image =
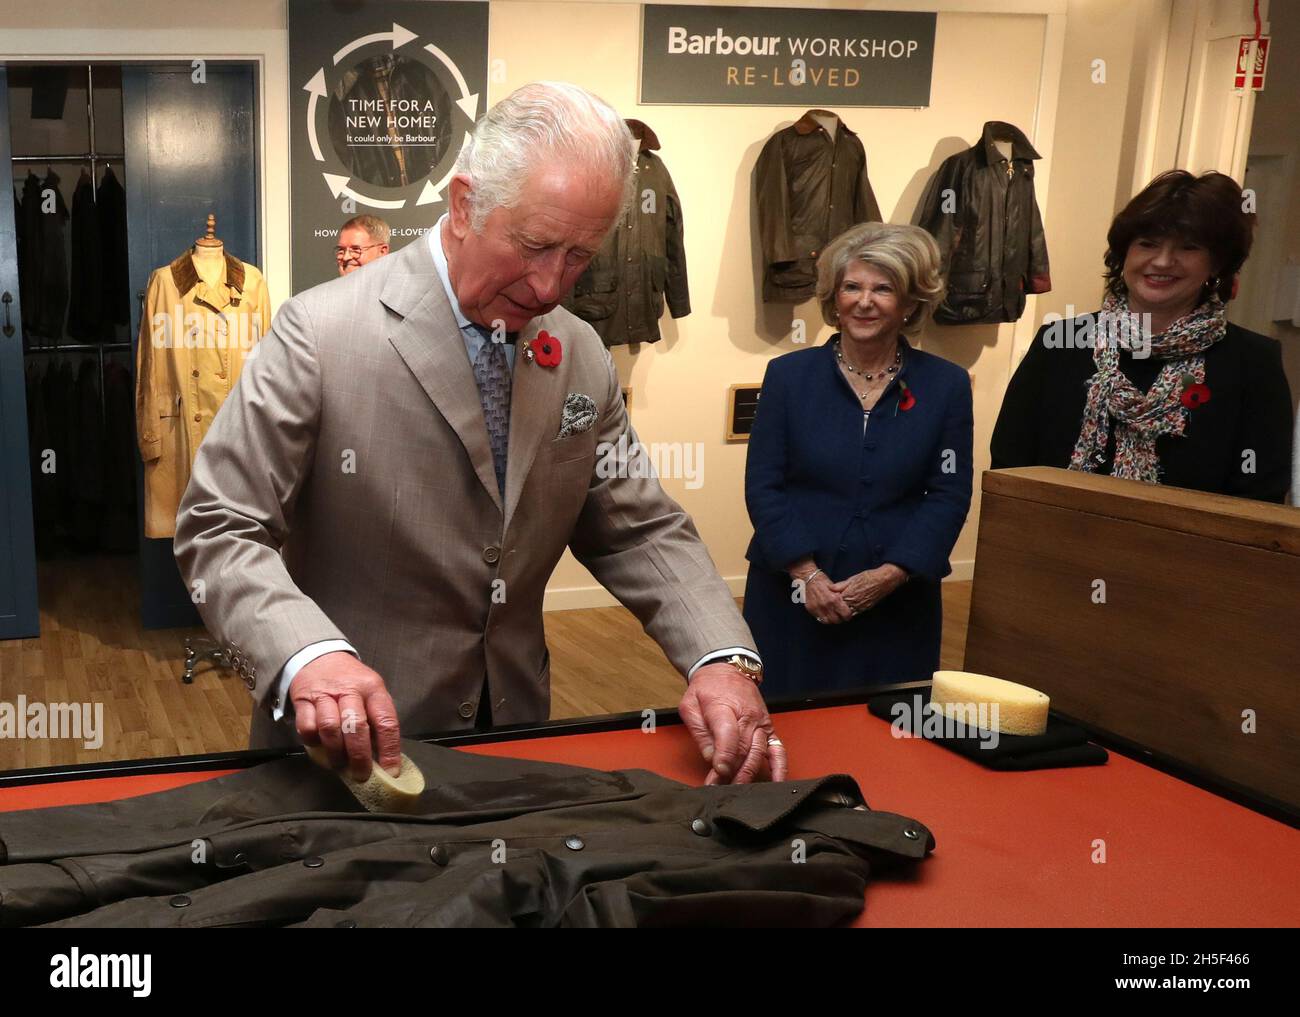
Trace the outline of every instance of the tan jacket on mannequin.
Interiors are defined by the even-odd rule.
[[[250,350],[271,325],[270,301],[265,281],[258,269],[224,253],[223,248],[196,248],[151,274],[138,340],[136,410],[137,436],[144,467],[145,537],[172,538],[179,503],[187,485],[195,455],[215,415],[234,386]]]

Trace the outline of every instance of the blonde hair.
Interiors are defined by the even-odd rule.
[[[941,257],[937,244],[930,234],[920,227],[872,222],[857,225],[844,232],[825,247],[817,261],[818,279],[816,293],[826,324],[837,325],[836,295],[842,283],[845,271],[851,262],[860,261],[875,267],[890,277],[899,291],[901,304],[916,303],[917,307],[905,321],[902,332],[910,337],[919,334],[944,295],[945,287],[941,274]]]

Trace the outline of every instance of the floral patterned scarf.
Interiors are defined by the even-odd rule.
[[[1111,422],[1115,422],[1115,449],[1112,476],[1159,484],[1160,468],[1155,441],[1162,435],[1183,435],[1188,413],[1181,396],[1188,383],[1202,385],[1205,379],[1205,351],[1226,334],[1225,304],[1216,294],[1192,311],[1170,325],[1166,331],[1150,338],[1150,355],[1165,362],[1149,391],[1141,394],[1120,369],[1121,350],[1132,350],[1137,344],[1136,316],[1130,313],[1126,299],[1108,296],[1102,307],[1101,326],[1095,332],[1094,359],[1098,371],[1089,379],[1081,430],[1071,457],[1070,469],[1093,473],[1105,461]]]

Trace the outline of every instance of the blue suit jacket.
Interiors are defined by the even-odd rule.
[[[861,404],[837,366],[832,342],[778,357],[768,364],[749,444],[745,488],[747,505],[755,531],[746,556],[754,566],[777,572],[809,554],[835,581],[890,561],[922,580],[938,581],[951,571],[948,559],[968,512],[972,486],[973,411],[969,375],[955,364],[907,346],[903,366],[874,407],[864,436]],[[849,539],[849,529],[860,519],[870,543]],[[916,401],[910,409],[900,409],[901,378]]]

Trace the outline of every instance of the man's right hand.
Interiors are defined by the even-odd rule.
[[[297,733],[303,745],[323,745],[335,767],[348,766],[354,780],[362,781],[369,776],[374,754],[380,766],[395,776],[400,772],[401,760],[399,723],[395,706],[380,675],[346,652],[330,652],[302,667],[291,683],[288,696],[294,705]],[[372,732],[376,751],[372,753]]]

